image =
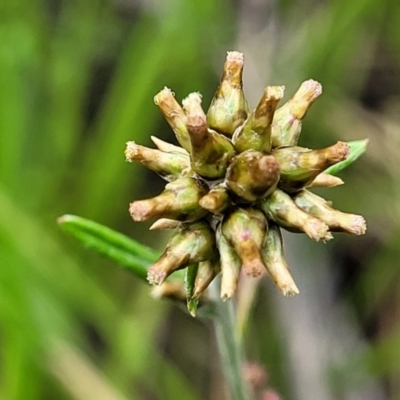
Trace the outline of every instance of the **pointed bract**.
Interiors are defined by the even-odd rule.
[[[180,223],[180,221],[165,218],[161,218],[153,223],[150,227],[149,230],[162,230],[173,229],[177,228]]]
[[[156,146],[159,150],[167,153],[178,154],[182,155],[189,156],[189,153],[183,148],[164,141],[154,136],[151,136],[151,139]]]
[[[349,146],[344,142],[337,142],[336,144],[326,148],[317,150],[311,150],[296,146],[275,149],[273,155],[279,164],[280,174],[279,188],[289,192],[295,192],[310,185],[317,176],[327,168],[345,159],[349,153]]]
[[[201,99],[200,95],[196,93],[191,93],[183,102],[184,107],[187,117],[187,128],[191,145],[190,156],[192,169],[198,174],[203,177],[211,179],[215,179],[222,178],[225,174],[227,168],[231,159],[235,154],[234,148],[229,139],[208,128],[205,114],[201,107]]]
[[[225,301],[231,298],[235,294],[240,274],[241,261],[234,249],[227,240],[224,236],[221,231],[221,226],[219,226],[216,231],[216,243],[220,254],[221,274],[221,286],[220,295],[222,300]]]
[[[170,274],[177,270],[185,267],[191,264],[200,262],[209,259],[213,256],[215,249],[215,243],[214,234],[208,223],[204,221],[201,221],[190,224],[182,224],[175,232],[168,243],[164,252],[157,262],[148,269],[148,274],[147,278],[149,282],[154,285],[161,285]]]
[[[292,277],[287,264],[283,249],[283,242],[279,226],[272,222],[269,225],[268,233],[267,231],[263,251],[263,257],[266,268],[269,274],[284,296],[293,296],[299,293],[299,291]]]
[[[321,84],[313,80],[304,81],[292,98],[275,112],[272,131],[272,147],[289,146],[293,146],[297,144],[299,136],[301,132],[302,125],[302,121],[308,109],[317,97],[321,95],[322,91],[322,87]]]
[[[169,88],[166,87],[158,93],[154,98],[155,104],[159,106],[165,118],[171,127],[174,132],[177,139],[180,144],[185,150],[190,151],[190,143],[186,126],[186,122],[187,118],[183,110],[179,104],[176,100],[173,93]]]
[[[204,261],[199,263],[197,274],[195,281],[193,294],[193,298],[199,299],[200,297],[208,287],[217,274],[219,273],[221,268],[220,265],[219,257],[214,256],[212,259]]]
[[[290,196],[281,190],[276,189],[271,195],[260,203],[262,209],[270,219],[286,229],[293,232],[304,232],[311,238],[317,241],[327,241],[333,238],[327,225],[319,219],[310,215],[298,207],[294,202]]]
[[[284,90],[284,86],[268,86],[265,90],[262,98],[254,111],[250,113],[248,117],[242,126],[235,131],[233,138],[233,142],[235,147],[238,152],[242,152],[248,150],[254,150],[266,153],[270,153],[271,149],[271,136],[272,122],[276,106],[283,96]]]
[[[325,173],[320,173],[310,184],[308,187],[312,188],[313,187],[335,187],[344,184],[344,181],[340,178],[336,176]]]
[[[180,178],[166,185],[165,189],[160,195],[150,199],[136,201],[130,204],[129,210],[132,217],[136,221],[144,221],[153,218],[164,218],[190,222],[196,221],[205,215],[206,211],[199,206],[199,200],[206,194],[208,189],[206,184],[200,180],[188,177],[186,178]]]
[[[168,153],[155,149],[148,148],[144,146],[138,145],[131,140],[127,145],[125,152],[126,160],[130,162],[135,161],[140,162],[141,164],[155,172],[168,181],[173,181],[190,172],[190,161],[188,155],[178,154],[174,154]]]
[[[207,113],[207,120],[209,127],[221,133],[231,137],[236,129],[243,123],[247,116],[248,106],[242,88],[242,76],[244,60],[242,53],[234,51],[227,53],[223,74],[220,84],[215,94]]]
[[[307,190],[303,190],[294,197],[294,201],[296,205],[311,215],[318,218],[328,225],[330,230],[333,231],[346,232],[351,234],[360,235],[364,234],[366,230],[366,225],[365,220],[362,216],[353,214],[346,213],[333,209],[325,199]]]

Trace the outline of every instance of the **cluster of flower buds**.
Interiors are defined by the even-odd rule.
[[[128,161],[137,161],[157,173],[168,182],[160,195],[150,199],[135,201],[130,204],[130,214],[135,221],[157,219],[150,229],[175,229],[162,257],[148,269],[148,281],[154,285],[161,285],[177,269],[187,268],[187,295],[189,303],[199,298],[217,274],[221,273],[221,297],[224,301],[234,296],[241,271],[256,278],[266,270],[283,294],[289,296],[299,293],[285,259],[280,228],[304,233],[314,240],[325,242],[333,238],[332,233],[338,231],[361,235],[366,229],[363,217],[338,211],[332,208],[329,202],[308,190],[313,187],[332,187],[343,183],[340,179],[323,172],[329,167],[346,159],[350,152],[348,144],[340,142],[323,149],[315,150],[297,146],[303,118],[313,102],[322,92],[321,84],[313,80],[304,81],[293,97],[282,106],[276,109],[284,93],[284,86],[267,86],[255,110],[249,111],[242,87],[243,55],[238,52],[228,52],[221,82],[206,114],[203,110],[199,93],[192,93],[179,105],[170,89],[164,88],[155,96],[155,100],[175,134],[180,147],[151,137],[157,149],[147,148],[128,141],[125,154]]]

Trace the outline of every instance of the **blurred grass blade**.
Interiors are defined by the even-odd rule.
[[[57,221],[61,227],[79,240],[86,246],[94,249],[121,265],[138,277],[145,280],[147,275],[147,267],[156,261],[156,254],[150,249],[136,242],[124,235],[100,224],[84,218],[72,215],[65,215],[57,219]]]
[[[369,139],[361,139],[363,140],[358,140],[347,142],[350,147],[350,153],[347,159],[336,164],[328,168],[323,172],[333,175],[335,175],[342,170],[346,168],[359,158],[366,150],[367,146],[369,142]]]

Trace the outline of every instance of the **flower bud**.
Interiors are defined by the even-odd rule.
[[[325,173],[320,173],[310,184],[308,187],[333,187],[338,186],[344,184],[343,180],[336,176]]]
[[[221,213],[227,209],[231,204],[231,201],[229,196],[228,191],[224,183],[222,183],[213,187],[205,196],[200,199],[199,204],[201,207],[215,214]]]
[[[198,299],[204,292],[208,287],[212,281],[220,271],[221,268],[220,265],[219,257],[214,256],[212,259],[200,262],[199,265],[195,281],[193,294],[193,298]]]
[[[226,174],[226,184],[230,190],[236,194],[242,201],[253,202],[269,195],[275,188],[279,180],[279,164],[273,156],[266,155],[260,152],[252,151],[248,151],[241,153],[233,158]]]
[[[363,216],[346,213],[333,209],[325,199],[307,190],[303,190],[294,196],[294,201],[296,205],[311,215],[319,219],[328,225],[330,230],[333,231],[345,232],[357,235],[361,235],[365,233],[366,229],[366,224]]]
[[[192,169],[198,174],[203,177],[213,179],[223,177],[225,173],[230,160],[234,156],[235,152],[234,148],[230,140],[214,131],[209,129],[207,125],[206,118],[201,106],[201,99],[200,95],[196,93],[192,93],[187,98],[183,100],[183,104],[187,117],[187,128],[191,145],[190,156]]]
[[[283,96],[284,90],[284,86],[268,86],[265,90],[263,95],[258,105],[254,111],[250,113],[247,119],[241,127],[237,129],[233,137],[233,142],[235,147],[238,152],[242,152],[248,150],[254,150],[266,153],[270,153],[271,149],[271,129],[274,113],[277,105]]]
[[[151,285],[161,285],[170,274],[177,270],[192,264],[207,260],[212,257],[215,250],[215,243],[214,234],[208,223],[204,221],[200,221],[190,224],[181,224],[175,232],[168,243],[164,252],[157,262],[148,269],[148,274],[147,279]]]
[[[247,117],[248,107],[242,88],[242,76],[244,59],[242,53],[234,51],[228,52],[221,81],[212,101],[209,109],[207,113],[207,120],[209,127],[221,133],[231,137],[238,126],[242,124]]]
[[[289,146],[293,146],[297,144],[299,136],[301,132],[302,125],[302,121],[308,109],[317,97],[321,95],[322,91],[322,87],[321,84],[313,80],[307,80],[301,84],[298,90],[291,99],[276,111],[273,119],[272,138],[272,147]]]
[[[222,223],[221,231],[226,240],[231,244],[241,260],[244,272],[250,276],[256,277],[260,275],[264,269],[264,266],[261,254],[261,250],[264,240],[267,227],[267,221],[264,215],[260,211],[253,209],[248,209],[238,208],[226,217]]]
[[[230,298],[235,294],[240,274],[241,262],[233,247],[229,243],[222,233],[221,230],[221,226],[219,226],[216,232],[216,241],[218,249],[220,254],[221,274],[221,288],[220,295],[222,300],[225,301]]]
[[[168,181],[174,180],[180,177],[190,171],[190,161],[188,156],[181,154],[177,154],[167,153],[159,150],[153,149],[138,145],[131,140],[127,145],[125,152],[126,160],[130,162],[135,161],[139,162],[146,167],[152,170]]]
[[[174,95],[169,88],[166,87],[158,93],[154,98],[155,104],[159,106],[164,116],[168,123],[171,127],[174,132],[177,139],[180,144],[185,150],[190,151],[190,143],[186,126],[186,122],[187,118],[183,110],[179,104],[175,99]]]
[[[208,189],[206,184],[200,180],[188,177],[184,178],[180,178],[166,185],[165,189],[160,195],[150,199],[136,201],[130,204],[130,214],[135,221],[143,221],[152,218],[164,218],[190,222],[196,221],[208,212],[201,208],[198,203],[201,197],[205,195]]]
[[[274,150],[273,155],[279,163],[280,171],[280,176],[279,187],[288,192],[295,192],[307,186],[323,171],[330,166],[346,159],[349,153],[349,146],[344,142],[337,142],[336,144],[326,148],[317,150],[311,150],[297,146],[282,148],[278,148]]]
[[[159,150],[167,153],[178,154],[182,155],[189,156],[189,153],[183,148],[164,141],[154,136],[151,136],[151,139],[156,146]]]
[[[278,225],[270,222],[268,232],[267,230],[263,251],[263,257],[266,268],[269,274],[277,286],[285,296],[293,296],[299,293],[299,291],[292,277],[288,267],[284,253],[282,237]]]
[[[276,189],[270,196],[262,201],[260,205],[265,214],[276,223],[288,230],[294,232],[304,232],[311,238],[317,241],[321,240],[325,242],[333,238],[333,237],[329,231],[329,227],[322,221],[310,215],[298,207],[294,202],[290,196],[281,190]]]

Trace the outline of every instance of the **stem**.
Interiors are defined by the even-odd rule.
[[[210,287],[210,293],[215,305],[213,320],[217,344],[221,359],[221,365],[227,384],[231,400],[249,400],[250,398],[246,384],[243,379],[242,371],[243,359],[243,352],[235,333],[235,318],[233,301],[222,302],[219,297],[219,285],[214,282]]]

